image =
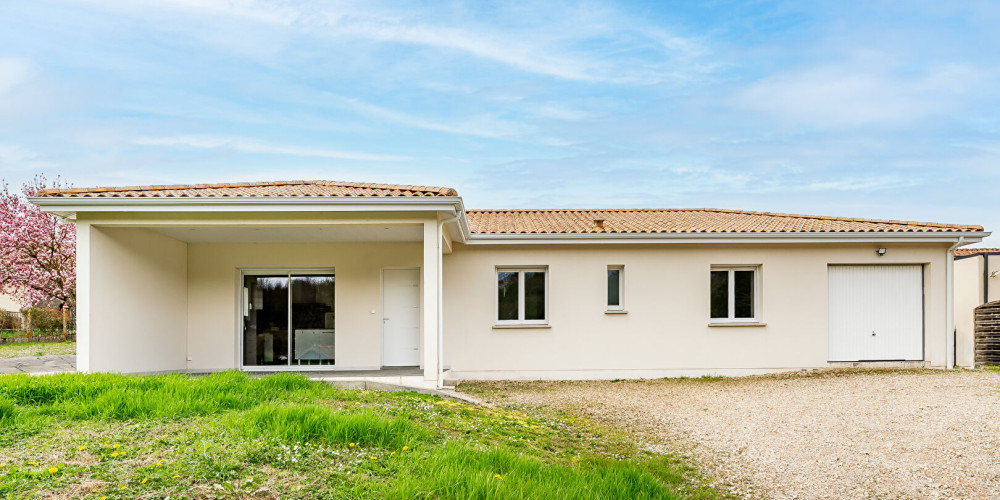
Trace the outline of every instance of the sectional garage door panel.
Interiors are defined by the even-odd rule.
[[[829,266],[829,361],[923,360],[923,271],[921,265],[865,265],[861,266]]]

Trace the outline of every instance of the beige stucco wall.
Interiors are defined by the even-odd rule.
[[[187,297],[189,312],[186,325],[188,348],[191,359],[187,367],[195,371],[231,369],[240,367],[238,332],[242,331],[239,315],[240,268],[334,268],[336,275],[336,317],[337,369],[375,369],[381,366],[382,305],[381,300],[381,270],[388,267],[411,268],[422,267],[422,243],[400,243],[293,243],[289,244],[195,243],[188,244]]]
[[[987,262],[989,274],[997,273],[997,276],[991,276],[987,278],[989,291],[988,301],[991,302],[1000,300],[1000,255],[990,255]]]
[[[935,366],[946,365],[946,244],[679,245],[533,246],[496,245],[492,246],[457,245],[455,252],[444,257],[445,361],[456,377],[579,378],[667,375],[708,370],[720,373],[827,366],[827,277],[829,264],[923,264],[925,277],[925,359]],[[550,329],[494,329],[495,266],[549,266],[548,313]],[[709,327],[709,272],[712,265],[762,265],[762,319],[766,327]],[[605,314],[607,265],[625,265],[625,315]],[[876,246],[887,246],[887,256],[876,257]]]
[[[974,309],[987,301],[984,285],[988,282],[989,302],[1000,300],[1000,277],[986,277],[984,282],[984,270],[987,275],[995,272],[1000,273],[1000,255],[992,255],[987,260],[983,255],[979,255],[955,260],[955,313],[957,338],[956,363],[961,366],[973,367],[974,363]],[[988,270],[983,268],[989,266]]]
[[[150,372],[181,370],[185,368],[187,313],[187,244],[141,228],[102,228],[85,226],[83,244],[88,246],[82,265],[87,267],[81,284],[83,299],[78,305],[87,309],[86,313],[78,316],[79,341],[88,345],[77,354],[85,358],[79,365],[81,371]]]
[[[0,310],[9,311],[17,311],[21,309],[20,305],[14,298],[7,295],[0,293]]]
[[[956,331],[956,363],[960,366],[973,366],[974,336],[974,309],[983,303],[983,258],[978,256],[955,260],[954,291],[954,299]]]

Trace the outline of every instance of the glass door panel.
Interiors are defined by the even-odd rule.
[[[245,276],[243,285],[244,301],[244,366],[262,366],[285,365],[289,363],[288,353],[289,279],[287,275]]]
[[[291,339],[293,356],[290,361],[292,365],[333,365],[335,360],[335,309],[334,305],[335,279],[333,275],[293,275],[291,277],[292,288],[291,301],[291,318],[293,335]]]

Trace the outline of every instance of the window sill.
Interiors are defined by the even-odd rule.
[[[491,329],[547,329],[551,328],[551,325],[547,324],[494,324]]]
[[[607,310],[603,313],[611,315],[628,314],[628,310]]]
[[[710,327],[764,327],[768,325],[763,322],[755,322],[749,321],[747,322],[711,322],[707,325]]]

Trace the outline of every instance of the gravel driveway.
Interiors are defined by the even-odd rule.
[[[716,380],[687,379],[613,382],[479,383],[471,388],[495,404],[557,407],[576,411],[609,424],[626,427],[653,450],[683,451],[702,464],[721,486],[740,496],[772,498],[1000,498],[1000,372],[915,370],[911,371],[842,371]]]

